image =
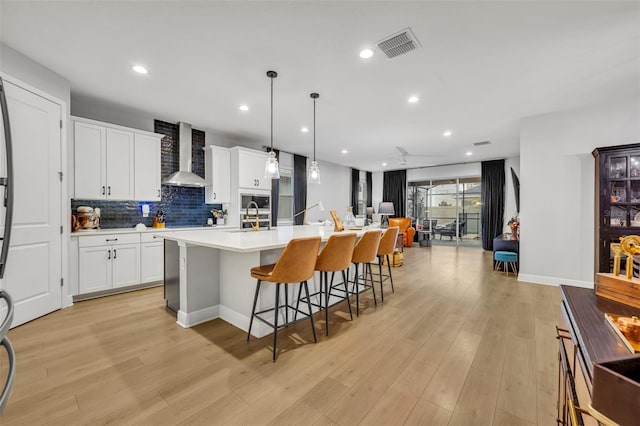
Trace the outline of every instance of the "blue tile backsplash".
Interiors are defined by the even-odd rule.
[[[88,206],[101,208],[101,217],[100,224],[102,229],[123,228],[130,228],[141,222],[150,228],[156,213],[161,210],[166,214],[166,226],[171,227],[206,225],[208,218],[212,218],[211,209],[221,209],[222,205],[210,204],[204,204],[204,188],[190,188],[184,187],[162,186],[161,193],[161,201],[157,202],[90,200],[71,199],[71,210],[74,215],[78,206]],[[154,120],[154,132],[166,135],[162,140],[161,157],[161,163],[162,177],[164,178],[178,169],[178,124]],[[205,135],[203,131],[193,130],[192,137],[192,172],[204,178],[204,148]],[[149,217],[143,219],[141,209],[143,204],[147,204],[151,207]]]

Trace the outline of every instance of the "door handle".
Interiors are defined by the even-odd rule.
[[[217,197],[216,193],[214,191],[213,195],[213,199],[216,199]]]
[[[160,189],[156,190],[158,191],[158,195],[156,196],[161,197],[161,190]]]
[[[107,195],[109,195],[110,197],[111,193],[111,187],[109,186],[107,187],[108,189]]]
[[[117,250],[115,249],[112,251],[114,252],[113,259],[116,259],[117,257]]]
[[[102,195],[106,195],[106,190],[105,186],[102,186]]]
[[[108,260],[112,259],[111,258],[111,250],[108,250]]]

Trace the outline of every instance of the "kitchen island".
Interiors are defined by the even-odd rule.
[[[211,232],[193,231],[180,231],[169,234],[156,234],[165,240],[165,295],[169,309],[176,311],[178,324],[186,328],[217,318],[222,319],[245,331],[248,329],[252,302],[255,290],[255,281],[250,275],[250,269],[255,266],[275,263],[283,249],[291,239],[314,236],[320,236],[324,243],[333,233],[333,227],[327,228],[323,226],[305,225],[301,226],[279,226],[269,230],[223,229]],[[262,289],[258,303],[258,311],[272,306],[274,302],[274,286],[266,286]],[[261,337],[273,332],[268,326],[253,323],[252,336]],[[292,291],[298,287],[293,285],[288,288],[290,300],[294,300]],[[347,231],[361,235],[365,230]]]

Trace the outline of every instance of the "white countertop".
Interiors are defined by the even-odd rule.
[[[286,247],[290,239],[314,236],[320,236],[322,241],[326,241],[334,233],[332,228],[327,228],[323,226],[307,225],[299,226],[281,226],[275,227],[270,230],[252,231],[254,230],[244,231],[237,228],[229,229],[222,229],[218,232],[204,232],[193,230],[180,231],[167,234],[157,234],[158,237],[190,245],[195,245],[237,252],[252,252]],[[360,235],[369,229],[365,229],[346,231],[339,233],[350,232]]]
[[[157,233],[194,230],[193,231],[232,229],[230,228],[237,229],[237,226],[225,225],[214,225],[212,226],[202,226],[180,227],[174,227],[156,228],[148,227],[143,230],[137,230],[134,228],[122,228],[100,229],[73,232],[69,235],[72,237],[78,237],[96,235],[124,234],[131,233]]]

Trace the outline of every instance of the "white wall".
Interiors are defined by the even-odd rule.
[[[521,185],[520,275],[519,280],[551,285],[566,284],[593,287],[595,231],[594,222],[594,160],[591,153],[594,148],[640,142],[640,98],[636,97],[601,105],[531,117],[522,120],[520,153]]]
[[[481,175],[481,162],[472,162],[474,163],[455,164],[451,165],[427,167],[407,170],[407,182],[434,179],[446,179],[460,177],[473,177]]]
[[[67,115],[69,111],[70,97],[70,82],[61,76],[10,47],[0,42],[0,71],[20,80],[25,83],[41,90],[65,102],[67,106]]]
[[[317,208],[310,210],[307,215],[307,220],[312,221],[325,220],[330,219],[329,210],[335,210],[341,218],[345,215],[347,207],[351,205],[351,199],[350,195],[351,185],[351,168],[323,161],[318,161],[321,174],[321,184],[307,184],[307,206],[313,205],[321,200],[326,211],[321,211]]]

